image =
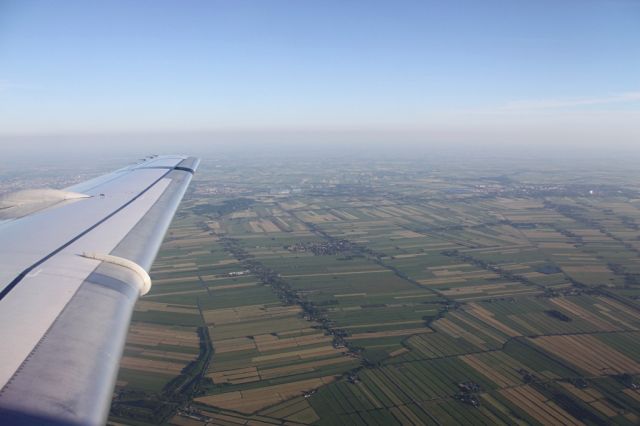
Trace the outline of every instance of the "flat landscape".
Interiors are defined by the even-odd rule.
[[[484,163],[478,160],[462,167],[455,162],[420,160],[284,160],[274,159],[205,158],[167,235],[152,272],[153,288],[136,306],[109,419],[112,423],[196,425],[339,424],[639,424],[640,416],[640,174],[632,167],[609,173],[575,163]]]

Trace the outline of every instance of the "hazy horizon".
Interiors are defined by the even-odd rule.
[[[640,147],[636,144],[594,144],[587,146],[581,143],[554,143],[462,142],[452,143],[445,140],[424,140],[419,136],[388,132],[289,132],[254,132],[97,134],[0,136],[3,153],[0,166],[12,164],[50,164],[76,162],[81,164],[104,163],[117,167],[132,163],[139,158],[155,154],[180,154],[197,156],[207,161],[229,160],[235,162],[260,160],[339,160],[400,160],[421,161],[427,165],[445,161],[449,163],[469,164],[481,162],[491,165],[503,163],[524,164],[540,162],[542,166],[549,163],[578,163],[597,165],[599,169],[633,167],[640,161]]]
[[[93,149],[127,147],[134,151],[160,150],[221,144],[389,144],[398,142],[426,148],[441,147],[543,150],[550,149],[636,152],[640,135],[640,46],[640,2],[618,0],[513,2],[433,1],[370,2],[212,1],[109,2],[97,4],[78,1],[53,2],[29,1],[0,1],[0,141],[9,155],[28,155],[31,151],[52,152]]]

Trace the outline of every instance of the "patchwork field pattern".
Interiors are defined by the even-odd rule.
[[[313,162],[282,165],[275,160],[269,167],[248,160],[242,163],[205,162],[154,264],[152,291],[137,304],[125,352],[112,412],[113,422],[196,424],[637,424],[640,419],[640,208],[640,189],[629,173],[605,175],[559,174],[556,182],[543,169],[525,171],[481,165],[443,170],[439,165],[388,160],[373,164],[337,162],[332,171]]]

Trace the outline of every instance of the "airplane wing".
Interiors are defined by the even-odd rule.
[[[63,190],[43,190],[27,191],[0,198],[0,424],[102,424],[106,422],[119,365],[134,305],[139,296],[147,292],[151,284],[147,274],[178,206],[199,163],[198,158],[179,156],[152,156],[137,164]]]

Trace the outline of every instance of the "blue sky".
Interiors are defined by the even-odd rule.
[[[254,131],[280,129],[314,130],[411,131],[429,138],[508,139],[527,131],[549,138],[568,139],[607,134],[631,144],[640,139],[640,0],[578,0],[316,1],[312,0],[144,1],[62,1],[0,0],[0,134],[24,134],[130,132]]]

